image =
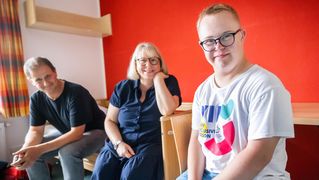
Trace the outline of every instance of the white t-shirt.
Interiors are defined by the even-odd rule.
[[[232,83],[225,87],[221,88],[216,87],[214,80],[214,74],[209,77],[200,85],[196,91],[193,104],[192,127],[195,130],[199,130],[199,135],[198,140],[202,146],[202,150],[206,158],[206,169],[211,172],[220,173],[236,156],[241,151],[246,147],[249,140],[273,137],[282,137],[276,147],[271,161],[258,175],[255,179],[265,179],[265,177],[272,179],[290,179],[289,174],[285,170],[287,160],[287,156],[285,148],[285,138],[294,137],[293,120],[292,110],[289,92],[284,87],[280,80],[273,74],[257,65],[254,65],[235,79]]]

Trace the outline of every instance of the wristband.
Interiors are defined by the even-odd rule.
[[[122,143],[122,140],[120,140],[116,141],[113,145],[114,148],[116,151],[120,143]]]

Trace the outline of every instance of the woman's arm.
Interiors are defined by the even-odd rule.
[[[117,141],[122,140],[122,139],[118,126],[118,119],[119,108],[116,107],[111,104],[109,104],[106,118],[104,122],[105,130],[108,137],[111,141],[113,144]]]
[[[124,142],[123,141],[118,125],[118,120],[119,108],[116,107],[111,104],[109,104],[109,105],[106,118],[104,124],[106,133],[108,137],[113,144],[117,144],[117,146],[118,146],[116,150],[119,156],[129,158],[135,154],[133,150],[129,145]]]
[[[159,110],[160,111],[162,115],[168,115],[173,113],[179,105],[179,97],[177,96],[173,96],[168,89],[165,83],[164,79],[168,77],[168,75],[166,75],[162,72],[158,72],[155,76],[153,81],[154,81],[155,92],[156,94],[156,99]]]
[[[201,146],[198,140],[198,130],[192,130],[191,136],[188,149],[188,164],[188,179],[191,180],[201,180],[202,178],[205,167],[205,157],[203,153],[202,152]]]

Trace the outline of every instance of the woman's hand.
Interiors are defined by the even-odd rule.
[[[157,81],[162,80],[167,78],[170,77],[161,71],[157,73],[156,73],[154,78],[153,81],[156,82],[156,81],[159,82]]]
[[[118,154],[120,157],[124,157],[129,158],[135,155],[135,153],[131,147],[129,147],[131,146],[125,143],[126,142],[121,142],[118,146],[117,150],[116,150]]]

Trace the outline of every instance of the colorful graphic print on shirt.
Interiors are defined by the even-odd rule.
[[[223,105],[208,105],[202,106],[200,127],[199,136],[206,139],[204,143],[205,146],[209,151],[218,156],[226,154],[232,150],[232,145],[234,141],[235,132],[233,120],[230,118],[234,108],[234,103],[231,99],[227,104]]]

